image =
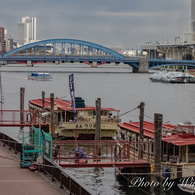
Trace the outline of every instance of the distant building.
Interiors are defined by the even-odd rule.
[[[120,54],[123,54],[122,47],[120,46],[108,46],[106,47]]]
[[[6,52],[8,52],[12,50],[13,50],[13,39],[11,35],[9,39],[5,38],[5,48]]]
[[[35,41],[36,39],[36,17],[32,17],[26,16],[22,18],[22,22],[17,24],[17,42],[18,46],[20,46],[30,43],[31,41]]]
[[[3,27],[0,27],[0,54],[1,56],[4,52],[5,54],[5,32],[3,31],[5,31]]]
[[[191,30],[192,34],[191,37],[192,41],[195,41],[195,0],[191,0]]]
[[[143,52],[147,52],[147,57],[150,59],[157,58],[168,59],[179,60],[186,59],[186,55],[188,54],[192,56],[195,60],[195,16],[195,0],[191,0],[191,31],[183,34],[183,41],[181,40],[182,36],[179,35],[175,37],[174,41],[171,43],[169,43],[168,39],[166,43],[160,43],[157,41],[156,43],[148,42],[142,43],[141,48]],[[185,38],[185,35],[187,35],[191,36],[191,42],[188,43],[184,38]]]

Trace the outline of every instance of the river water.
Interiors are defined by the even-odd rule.
[[[158,113],[163,114],[163,121],[175,124],[188,121],[194,124],[195,104],[195,89],[193,84],[174,84],[154,83],[149,80],[150,74],[138,74],[132,73],[131,67],[127,65],[122,65],[116,66],[112,64],[99,66],[98,68],[92,68],[84,64],[66,64],[56,65],[47,63],[45,64],[37,64],[32,67],[27,67],[23,65],[10,64],[0,67],[2,82],[3,93],[5,101],[3,105],[3,110],[20,110],[20,87],[25,87],[25,110],[28,109],[28,100],[42,98],[41,91],[45,91],[46,97],[50,98],[50,93],[54,93],[55,97],[63,97],[66,99],[70,99],[69,87],[69,75],[74,72],[75,92],[76,96],[82,97],[87,105],[95,106],[95,101],[97,98],[101,98],[102,107],[112,107],[121,110],[121,114],[133,109],[138,106],[141,102],[145,102],[145,113],[144,120],[153,121],[154,113]],[[107,168],[105,169],[68,169],[68,171],[90,188],[95,191],[96,194],[108,195],[121,194],[152,194],[149,188],[130,188],[127,181],[120,182],[115,179],[113,168]],[[50,72],[54,79],[50,81],[39,81],[27,80],[27,74],[34,71],[45,72]],[[122,116],[122,122],[135,121],[139,121],[139,109]],[[21,133],[18,128],[1,128],[2,131],[10,135],[14,138],[21,140]],[[178,190],[175,186],[168,191],[163,193],[168,195],[181,194],[185,194]]]

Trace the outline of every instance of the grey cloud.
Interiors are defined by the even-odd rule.
[[[105,0],[54,0],[35,0],[31,1],[27,0],[8,0],[4,1],[0,0],[1,5],[0,20],[0,26],[3,26],[8,29],[8,34],[14,34],[15,40],[16,42],[17,32],[17,23],[21,22],[21,17],[27,15],[37,17],[37,39],[60,38],[71,38],[80,39],[93,42],[104,45],[116,45],[123,46],[124,49],[129,48],[135,48],[143,42],[148,41],[151,39],[155,40],[164,36],[164,40],[168,37],[173,37],[173,30],[175,34],[182,33],[188,29],[190,29],[190,1],[176,0]]]

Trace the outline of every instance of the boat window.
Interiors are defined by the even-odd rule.
[[[106,116],[107,116],[107,111],[101,111],[101,115]]]
[[[31,76],[38,76],[38,73],[31,73]]]
[[[195,153],[195,145],[189,145],[188,148],[188,152],[191,153]]]
[[[93,111],[89,111],[88,114],[88,116],[92,116],[93,115]]]
[[[38,73],[38,76],[41,77],[43,76],[43,73]]]

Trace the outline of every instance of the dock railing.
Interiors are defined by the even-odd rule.
[[[88,140],[76,140],[78,141],[72,140],[59,140],[57,141],[53,141],[53,160],[59,163],[59,164],[63,162],[76,162],[79,155],[79,151],[77,155],[76,154],[75,149],[83,151],[86,154],[88,163],[89,162],[96,162],[98,163],[99,161],[104,162],[130,161],[133,162],[141,160],[144,160],[145,162],[149,162],[149,143],[147,142],[133,142],[122,140]],[[139,148],[136,146],[143,146],[143,148],[142,148],[144,156],[141,158],[138,157]]]
[[[43,172],[49,174],[52,178],[52,180],[54,180],[60,183],[60,188],[66,188],[63,190],[66,190],[68,194],[81,195],[88,195],[95,194],[92,190],[88,189],[85,185],[78,181],[78,180],[68,173],[61,167],[51,160],[45,155],[44,154],[43,163],[41,165]],[[0,142],[6,147],[10,150],[11,150],[16,154],[21,155],[22,153],[22,143],[1,132],[0,133]]]
[[[86,188],[86,186],[80,182],[78,180],[68,173],[64,169],[54,162],[45,156],[44,155],[42,170],[43,168],[44,173],[48,174],[51,176],[52,180],[56,180],[59,182],[60,186],[60,188],[66,188],[64,189],[70,193],[68,194],[81,195],[91,195],[95,193],[91,190]]]
[[[1,110],[0,113],[0,126],[6,126],[10,127],[15,126],[28,126],[35,125],[35,124],[39,125],[39,119],[40,121],[41,119],[41,124],[43,125],[47,125],[48,124],[48,120],[47,122],[44,117],[43,117],[40,119],[39,114],[39,111],[29,110]]]
[[[1,132],[0,133],[0,142],[4,143],[3,144],[3,146],[7,146],[9,150],[13,150],[15,154],[19,154],[21,151],[22,143],[17,141],[16,140]]]

